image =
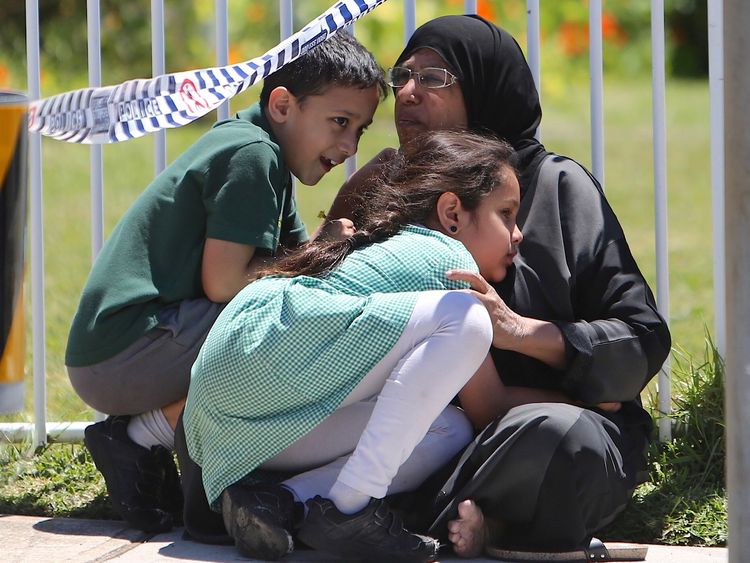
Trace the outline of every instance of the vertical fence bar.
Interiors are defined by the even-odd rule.
[[[347,178],[352,175],[356,171],[357,167],[357,160],[356,153],[347,158],[345,162],[345,177]],[[352,23],[346,27],[345,31],[353,36],[355,35],[355,25],[356,24]]]
[[[293,5],[293,0],[279,0],[279,17],[280,39],[283,40],[292,35],[294,30]],[[296,195],[297,183],[296,177],[292,176],[292,189],[294,194]]]
[[[540,17],[539,0],[527,0],[527,58],[535,85],[541,102],[541,88],[540,37]],[[535,138],[541,141],[541,125],[535,133]]]
[[[669,279],[668,256],[667,201],[665,94],[665,54],[664,9],[663,0],[651,0],[652,78],[652,99],[653,145],[656,235],[657,302],[659,310],[665,319],[669,319]],[[669,441],[671,437],[671,419],[667,416],[671,411],[670,361],[668,357],[659,373],[658,382],[658,402],[661,415],[659,422],[659,437],[661,441]]]
[[[215,10],[216,60],[217,66],[222,67],[228,65],[228,51],[229,47],[228,36],[228,4],[227,0],[215,0]],[[230,110],[230,102],[228,99],[217,108],[217,120],[228,119]]]
[[[151,0],[151,28],[152,50],[152,76],[158,76],[166,73],[165,62],[164,21],[164,0]],[[162,172],[166,166],[166,130],[162,129],[154,133],[154,174],[155,176]]]
[[[712,212],[713,258],[713,276],[715,319],[714,327],[715,333],[715,345],[723,358],[726,353],[726,280],[725,273],[726,255],[724,235],[725,221],[724,211],[725,207],[724,148],[724,75],[723,62],[724,58],[723,37],[723,6],[721,0],[708,0],[709,83],[710,101]]]
[[[592,154],[592,173],[604,188],[604,133],[603,110],[603,52],[602,29],[602,5],[601,0],[589,0],[589,58],[590,80],[590,110]]]
[[[727,474],[728,522],[728,563],[746,563],[750,549],[750,447],[750,410],[747,405],[750,398],[750,251],[747,242],[750,237],[750,151],[750,115],[747,109],[747,102],[750,97],[750,64],[748,60],[750,41],[747,31],[750,27],[750,4],[745,0],[724,0],[724,39],[725,113],[725,138],[726,224],[725,231],[727,256],[726,287],[727,310],[726,393]]]
[[[92,144],[90,148],[90,194],[91,230],[91,254],[93,263],[103,246],[104,228],[103,156],[103,146],[98,144]],[[102,85],[101,68],[101,17],[99,0],[87,0],[87,40],[89,87],[98,87]],[[104,419],[104,414],[95,411],[94,416],[96,421]]]
[[[406,44],[416,28],[416,0],[404,0],[403,5],[404,29],[404,44]]]
[[[90,148],[90,192],[92,263],[101,249],[103,242],[103,178],[102,145],[92,144]],[[89,87],[98,87],[102,85],[101,70],[101,44],[100,11],[99,0],[87,0],[87,30]]]
[[[46,336],[44,294],[45,289],[44,272],[44,236],[41,157],[41,137],[39,133],[29,132],[29,169],[31,244],[32,298],[33,373],[34,407],[34,421],[33,442],[34,446],[44,445],[46,440]],[[41,98],[40,87],[39,10],[38,0],[27,0],[25,6],[26,14],[27,81],[29,98],[35,100]]]
[[[283,40],[292,35],[294,27],[293,24],[293,0],[279,0],[280,35],[280,39]]]

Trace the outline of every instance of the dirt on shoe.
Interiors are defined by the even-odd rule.
[[[232,485],[223,491],[221,498],[222,514],[225,527],[234,540],[235,545],[242,555],[253,559],[276,560],[294,551],[294,541],[291,533],[296,522],[300,520],[303,512],[302,504],[294,501],[294,497],[289,490],[277,485]]]

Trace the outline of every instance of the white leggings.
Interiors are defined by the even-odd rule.
[[[448,405],[451,400],[476,371],[488,353],[492,338],[492,325],[485,307],[472,295],[456,291],[429,291],[420,294],[407,326],[392,350],[369,372],[335,412],[302,438],[261,466],[266,470],[304,471],[284,483],[303,501],[318,494],[326,496],[335,480],[372,497],[381,498],[387,494],[411,490],[418,486],[434,471],[464,447],[472,438],[471,426],[460,410]]]

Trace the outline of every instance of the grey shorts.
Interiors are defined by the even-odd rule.
[[[160,315],[160,324],[117,355],[97,364],[83,367],[67,367],[72,386],[85,403],[103,413],[116,415],[139,414],[160,408],[186,397],[190,378],[190,371],[209,330],[225,305],[212,302],[206,299],[196,299],[183,301],[162,311]]]

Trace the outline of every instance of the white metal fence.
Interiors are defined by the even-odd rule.
[[[41,142],[39,134],[33,133],[29,140],[30,232],[34,416],[33,423],[0,423],[0,431],[13,440],[32,438],[35,445],[43,445],[52,435],[56,441],[80,441],[87,422],[47,422],[46,417],[46,389],[44,275],[44,223],[42,203]],[[725,345],[724,242],[723,17],[721,0],[707,0],[710,62],[711,163],[713,222],[715,310],[715,330],[717,347],[723,355]],[[658,305],[665,318],[669,318],[669,282],[667,224],[667,177],[665,99],[665,37],[663,0],[651,0],[654,197],[655,201],[656,291]],[[589,0],[589,39],[592,172],[604,185],[605,166],[604,149],[602,35],[602,0]],[[103,165],[101,145],[91,145],[90,152],[91,253],[96,256],[103,244]],[[28,92],[31,99],[40,99],[39,0],[26,0]],[[98,0],[87,0],[89,87],[101,86],[100,16]],[[541,91],[539,0],[527,0],[527,55],[537,87]],[[164,0],[151,0],[153,76],[165,73]],[[216,66],[228,65],[228,0],[215,0]],[[668,360],[658,378],[659,410],[665,414],[670,411],[670,390],[669,365]],[[293,0],[278,0],[280,19],[280,39],[293,34]],[[166,138],[164,130],[154,134],[154,175],[166,167]],[[416,26],[417,0],[403,0],[404,42],[409,38]],[[662,440],[670,439],[670,421],[663,417],[658,433]],[[476,13],[476,0],[464,0],[464,12]],[[217,111],[220,119],[229,115],[229,105],[228,101]],[[347,165],[348,174],[356,167],[351,158]]]

